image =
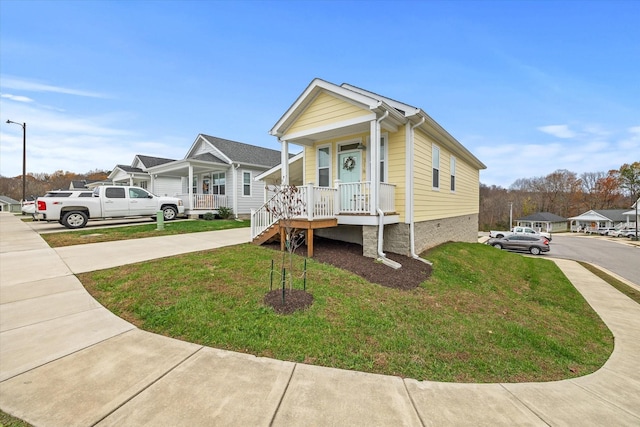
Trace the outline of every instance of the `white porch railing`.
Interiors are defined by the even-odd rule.
[[[377,215],[371,204],[371,182],[343,183],[337,182],[337,188],[323,187],[318,187],[311,185],[297,187],[297,192],[296,202],[288,210],[292,219],[306,219],[310,220],[328,218],[333,218],[340,214]],[[252,210],[251,217],[251,232],[252,238],[256,237],[280,219],[274,212],[282,212],[284,201],[282,188],[257,210]],[[382,183],[380,187],[380,206],[384,213],[394,212],[395,186],[391,184]]]
[[[208,194],[193,194],[191,201],[188,194],[180,194],[176,196],[183,200],[183,204],[187,210],[216,210],[222,207],[228,207],[228,199],[226,195]]]

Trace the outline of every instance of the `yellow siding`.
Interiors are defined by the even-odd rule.
[[[368,110],[363,109],[333,96],[327,94],[323,92],[314,100],[286,131],[287,134],[294,133],[326,125],[333,123],[358,117],[370,114]]]
[[[400,222],[404,221],[405,214],[406,186],[406,150],[405,127],[400,125],[398,132],[392,133],[388,133],[388,178],[386,181],[391,184],[395,184],[395,208],[397,213],[400,214]]]
[[[470,214],[477,214],[479,210],[479,171],[441,145],[436,143],[440,150],[440,189],[435,191],[432,187],[432,147],[434,143],[430,138],[421,132],[416,132],[415,137],[414,160],[415,190],[415,199],[414,204],[416,222]],[[450,159],[452,155],[456,158],[456,192],[450,192]]]

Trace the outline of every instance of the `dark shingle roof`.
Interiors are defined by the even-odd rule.
[[[280,164],[281,160],[281,153],[280,151],[229,140],[202,134],[201,136],[232,160],[232,162],[263,166],[269,168]]]
[[[155,157],[142,155],[137,155],[137,156],[144,165],[147,169],[148,168],[175,161],[174,159],[171,159]]]
[[[552,213],[548,212],[539,212],[517,219],[520,221],[528,221],[549,222],[560,222],[567,221],[567,219]]]
[[[207,161],[217,163],[227,164],[227,162],[217,157],[211,153],[206,152],[208,153],[204,153],[191,157],[191,159]]]
[[[145,172],[141,169],[136,167],[132,167],[128,165],[124,165],[118,164],[116,167],[126,172],[135,173],[142,173]]]
[[[609,219],[609,220],[618,222],[621,221],[626,221],[627,217],[623,215],[623,213],[628,211],[628,209],[610,209],[606,210],[594,210],[594,213],[595,212]]]
[[[20,202],[7,196],[0,196],[0,201],[1,201],[7,204],[20,204]]]

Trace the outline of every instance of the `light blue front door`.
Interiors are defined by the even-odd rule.
[[[339,172],[338,176],[341,182],[340,196],[341,204],[340,211],[345,212],[362,213],[366,212],[367,208],[366,203],[367,197],[363,190],[361,182],[362,178],[362,155],[361,151],[351,151],[347,152],[339,153],[338,158],[338,164]]]

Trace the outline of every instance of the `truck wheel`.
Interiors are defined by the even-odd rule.
[[[172,206],[166,206],[162,208],[163,217],[165,221],[169,221],[175,219],[177,215],[177,210]]]
[[[80,211],[71,211],[66,213],[65,213],[62,219],[62,225],[70,229],[82,228],[87,224],[88,220],[88,216],[84,212]]]
[[[502,245],[500,243],[496,243],[492,246],[498,249],[502,249]]]
[[[534,255],[539,255],[541,252],[540,248],[534,246],[530,248],[530,253]]]

